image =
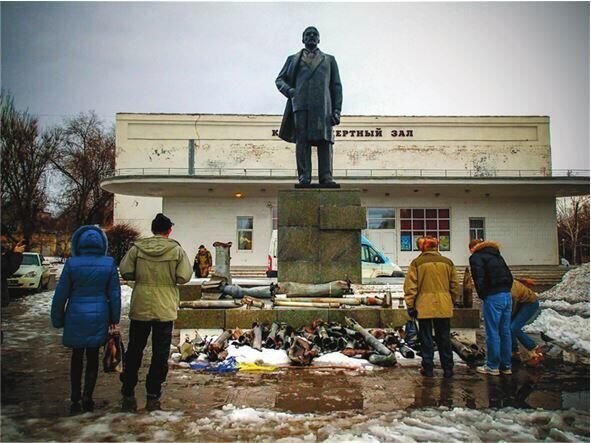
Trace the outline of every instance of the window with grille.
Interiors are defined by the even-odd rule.
[[[416,240],[420,237],[427,236],[431,236],[439,239],[439,250],[444,251],[450,251],[450,209],[415,209],[400,209],[400,247],[401,251],[418,251]]]
[[[470,236],[470,240],[475,239],[480,239],[485,240],[485,222],[484,218],[470,218],[469,221]]]

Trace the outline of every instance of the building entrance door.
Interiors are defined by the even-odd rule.
[[[364,235],[369,239],[371,243],[394,263],[397,263],[396,244],[396,239],[397,237],[395,229],[369,229],[364,231]]]

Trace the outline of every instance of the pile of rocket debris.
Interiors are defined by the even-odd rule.
[[[216,262],[215,271],[210,279],[202,284],[202,299],[192,301],[184,301],[180,303],[180,309],[205,309],[258,308],[282,307],[295,308],[349,308],[357,306],[392,307],[392,293],[386,290],[379,293],[374,293],[370,296],[364,296],[363,290],[358,290],[354,295],[353,286],[349,280],[334,281],[322,284],[309,284],[292,282],[274,283],[265,286],[243,287],[233,284],[230,272],[230,248],[233,243],[225,243],[217,242],[213,244],[216,249]],[[398,302],[403,303],[401,297]]]
[[[349,357],[365,359],[374,365],[388,367],[395,366],[397,362],[396,354],[405,359],[414,359],[416,354],[420,354],[420,346],[417,339],[416,325],[411,321],[405,328],[375,329],[367,330],[352,318],[345,317],[344,325],[334,322],[328,323],[318,320],[297,330],[284,323],[273,323],[269,326],[257,323],[249,330],[236,329],[223,331],[219,336],[210,339],[202,338],[196,330],[192,340],[187,336],[180,348],[181,353],[179,359],[184,362],[196,360],[215,362],[224,361],[228,355],[227,349],[229,345],[238,347],[247,346],[259,351],[266,349],[284,350],[292,365],[301,366],[308,366],[312,364],[313,359],[327,353],[340,352]],[[482,364],[485,356],[483,349],[456,334],[452,334],[452,345],[455,352],[470,365]]]

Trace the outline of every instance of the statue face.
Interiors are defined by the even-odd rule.
[[[318,45],[320,41],[319,38],[319,33],[317,29],[313,27],[309,27],[304,31],[302,41],[306,46],[312,46],[314,47]]]

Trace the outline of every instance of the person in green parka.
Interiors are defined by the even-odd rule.
[[[146,410],[160,410],[161,385],[166,380],[173,324],[177,317],[177,310],[179,303],[179,291],[176,285],[186,283],[191,280],[192,270],[191,263],[186,253],[177,241],[169,238],[173,224],[171,220],[163,214],[159,213],[152,222],[151,230],[154,236],[136,241],[121,261],[120,270],[123,279],[135,281],[131,299],[129,316],[130,320],[129,341],[124,360],[124,370],[121,376],[123,401],[122,406],[123,411],[135,411],[137,407],[134,391],[138,381],[138,374],[148,337],[152,332],[152,357],[149,371],[146,380],[147,399]]]

